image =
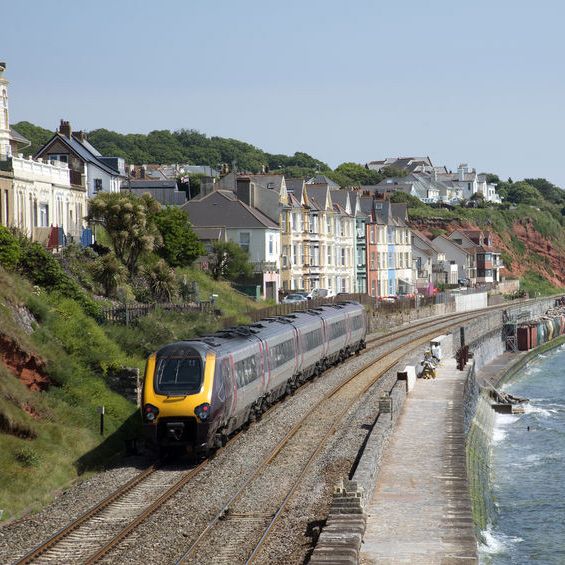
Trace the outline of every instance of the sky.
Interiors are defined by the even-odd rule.
[[[72,122],[73,130],[105,128],[125,133],[145,133],[158,129],[196,129],[204,133],[243,140],[274,154],[304,151],[334,167],[345,161],[362,162],[396,156],[430,156],[434,163],[456,171],[458,163],[467,163],[481,172],[494,172],[505,178],[544,177],[565,188],[562,137],[565,130],[565,47],[562,39],[565,3],[557,1],[487,0],[409,0],[390,2],[375,0],[109,0],[85,1],[0,0],[0,60],[7,63],[6,77],[10,82],[10,122],[25,120],[54,130],[62,117]]]

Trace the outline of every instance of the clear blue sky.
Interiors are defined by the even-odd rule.
[[[455,0],[385,2],[376,0],[183,0],[13,1],[3,0],[0,9],[0,60],[7,61],[12,123],[25,119],[53,130],[61,117],[71,121],[75,129],[107,128],[122,132],[146,132],[156,129],[194,128],[208,134],[239,138],[276,154],[305,151],[335,166],[344,161],[364,162],[389,156],[429,155],[434,162],[455,169],[460,162],[507,177],[543,176],[565,187],[562,135],[565,130],[565,87],[563,29],[565,4],[557,1]]]

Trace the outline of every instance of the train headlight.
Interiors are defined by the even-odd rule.
[[[209,403],[203,403],[195,408],[194,411],[197,417],[202,421],[204,421],[208,419],[210,415],[211,411],[211,407]]]
[[[146,404],[144,408],[144,416],[146,421],[150,423],[154,422],[159,413],[159,409],[156,407],[150,404]]]

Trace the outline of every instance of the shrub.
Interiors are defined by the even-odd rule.
[[[40,244],[31,242],[24,245],[18,266],[19,270],[33,283],[51,291],[58,291],[67,297],[75,300],[81,304],[81,305],[90,316],[97,317],[100,315],[100,308],[80,287],[77,283],[66,274],[57,259]]]
[[[146,279],[152,296],[156,301],[167,302],[172,301],[178,290],[178,286],[174,270],[169,267],[165,261],[161,259],[153,265],[144,268],[144,274]]]
[[[34,467],[38,466],[40,462],[40,458],[36,451],[32,448],[28,446],[24,446],[16,451],[15,456],[16,461],[25,467]]]
[[[123,264],[118,259],[114,253],[109,253],[97,259],[94,266],[94,275],[95,279],[103,288],[105,296],[110,297],[115,295],[119,285],[126,282],[127,278],[127,270]]]
[[[7,269],[13,269],[17,266],[21,253],[21,249],[17,239],[5,226],[0,226],[0,264]]]

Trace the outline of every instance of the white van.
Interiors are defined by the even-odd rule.
[[[307,296],[307,298],[310,299],[331,298],[335,296],[335,294],[332,289],[320,288],[314,288]]]

